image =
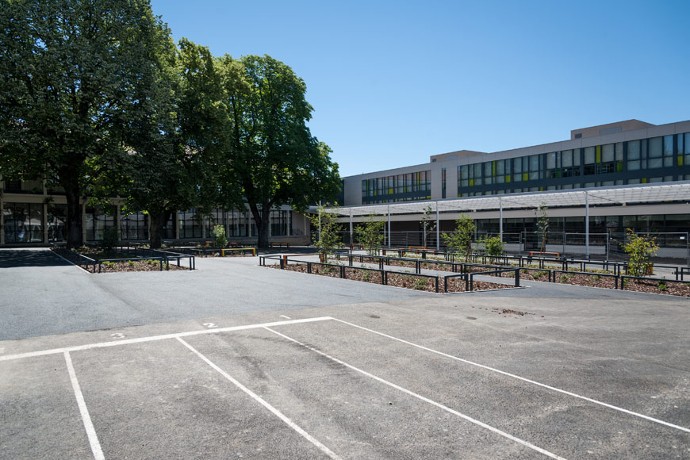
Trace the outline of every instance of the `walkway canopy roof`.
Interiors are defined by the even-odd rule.
[[[459,199],[435,200],[343,207],[328,208],[325,210],[342,216],[358,216],[400,214],[415,214],[422,213],[430,207],[432,211],[445,212],[479,211],[536,208],[543,204],[549,208],[562,207],[582,207],[586,206],[681,202],[690,200],[690,181],[684,181],[664,184],[624,186],[605,188],[597,188],[501,195],[493,195]]]

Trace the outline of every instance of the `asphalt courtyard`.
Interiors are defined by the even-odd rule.
[[[432,294],[258,267],[258,258],[198,259],[196,271],[89,274],[43,251],[0,250],[0,459],[87,458],[271,458],[434,459],[445,458],[690,458],[690,302],[684,298],[530,282],[524,288],[460,294]]]

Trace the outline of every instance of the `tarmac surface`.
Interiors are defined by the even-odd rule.
[[[433,294],[259,267],[257,257],[197,259],[197,271],[89,274],[43,251],[0,250],[0,458],[353,458],[435,459],[444,458],[690,458],[690,300],[675,297],[524,281],[526,288],[458,294]]]

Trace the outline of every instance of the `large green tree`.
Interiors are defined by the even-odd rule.
[[[207,48],[182,39],[178,50],[169,42],[161,42],[162,47],[154,56],[158,63],[156,77],[143,101],[146,109],[133,119],[127,132],[127,145],[130,149],[127,159],[128,171],[117,194],[127,197],[128,208],[147,212],[151,220],[151,248],[161,247],[162,228],[175,210],[195,207],[203,212],[219,202],[219,190],[218,157],[227,138],[227,115],[222,102],[223,95],[220,76],[216,70],[213,57]]]
[[[70,247],[82,244],[82,224],[81,199],[104,177],[117,175],[125,148],[124,133],[138,113],[145,109],[144,101],[157,71],[151,52],[159,47],[155,44],[165,35],[163,24],[153,14],[148,0],[0,0],[0,139],[0,172],[9,176],[42,177],[64,189],[67,201],[67,242]]]
[[[243,198],[249,207],[258,230],[258,247],[267,247],[270,210],[278,206],[287,204],[300,211],[320,200],[329,201],[334,199],[340,187],[340,181],[337,164],[330,160],[330,147],[313,137],[306,123],[311,119],[312,107],[305,99],[306,85],[287,65],[268,56],[247,56],[237,60],[225,56],[217,61],[222,70],[225,92],[225,104],[229,118],[231,139],[226,144],[223,166],[226,171],[225,177],[231,182],[226,197],[232,204],[236,203],[235,185],[241,188]]]

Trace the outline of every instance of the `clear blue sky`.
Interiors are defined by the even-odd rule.
[[[569,1],[551,0],[401,1],[255,0],[238,2],[222,0],[152,0],[153,10],[170,26],[176,40],[184,37],[209,47],[215,55],[269,55],[288,64],[308,85],[307,99],[315,109],[309,126],[314,136],[330,145],[342,176],[429,162],[429,155],[464,149],[490,152],[568,139],[572,129],[634,118],[656,124],[690,119],[690,0],[627,0]]]

